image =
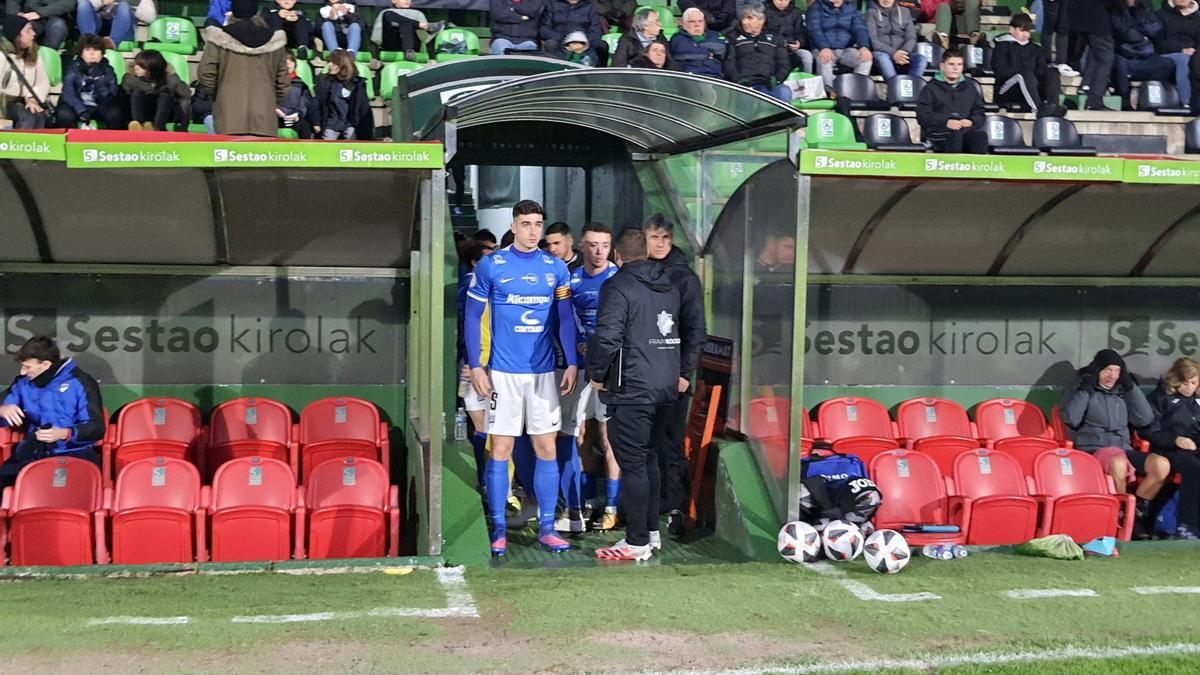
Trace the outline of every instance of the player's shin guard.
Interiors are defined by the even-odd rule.
[[[582,469],[578,451],[577,440],[574,436],[565,436],[559,435],[557,439],[557,468],[560,474],[560,489],[568,509],[580,509],[582,506],[580,477]]]
[[[509,462],[490,459],[486,463],[486,472],[485,483],[488,487],[487,498],[492,539],[505,536],[506,530],[506,507],[509,490]]]
[[[478,485],[482,489],[486,484],[486,469],[488,458],[486,448],[487,435],[480,432],[475,432],[470,439],[474,454],[476,464]]]
[[[527,496],[538,491],[535,482],[535,455],[531,439],[526,434],[515,439],[513,453],[513,460],[517,477]],[[557,497],[557,485],[552,493]]]
[[[545,460],[538,458],[536,463],[533,482],[538,504],[539,531],[543,534],[555,532],[554,524],[558,493],[559,477],[557,462],[553,460]]]

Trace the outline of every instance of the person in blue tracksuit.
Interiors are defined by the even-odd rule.
[[[0,424],[25,431],[25,438],[14,450],[12,456],[0,466],[0,488],[14,485],[21,469],[32,462],[49,457],[74,457],[100,464],[100,459],[94,448],[104,438],[105,424],[102,401],[96,381],[78,367],[73,359],[63,359],[55,342],[47,337],[35,337],[28,340],[17,353],[15,359],[21,366],[20,374],[6,392],[0,410]]]

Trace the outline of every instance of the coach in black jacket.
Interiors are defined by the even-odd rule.
[[[622,269],[603,285],[595,331],[586,348],[587,374],[592,387],[600,390],[600,398],[607,406],[609,439],[621,470],[622,486],[621,506],[626,524],[626,538],[611,548],[598,550],[598,557],[627,560],[646,560],[650,555],[652,540],[657,544],[661,480],[656,448],[651,441],[658,430],[671,421],[672,406],[687,383],[681,377],[680,298],[659,261],[646,260],[645,234],[633,228],[623,231],[615,248]]]

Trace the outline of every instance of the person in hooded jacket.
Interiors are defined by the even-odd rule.
[[[1122,10],[1111,15],[1116,51],[1114,62],[1113,87],[1120,97],[1122,110],[1133,110],[1130,98],[1131,92],[1131,80],[1143,81],[1147,80],[1170,81],[1175,71],[1175,64],[1166,57],[1156,53],[1153,40],[1160,36],[1163,30],[1162,21],[1150,6],[1148,0],[1124,0]]]
[[[1066,115],[1066,108],[1059,103],[1061,86],[1059,70],[1049,66],[1044,51],[1030,39],[1035,24],[1029,15],[1021,13],[1010,19],[1009,34],[997,38],[992,55],[992,68],[995,73],[994,100],[999,105],[1015,105],[1027,112],[1036,112],[1039,117]]]
[[[1177,360],[1164,375],[1158,387],[1147,399],[1155,414],[1155,421],[1148,435],[1152,450],[1146,462],[1146,476],[1137,489],[1139,513],[1149,513],[1149,501],[1156,496],[1171,471],[1179,472],[1180,478],[1176,536],[1192,540],[1200,538],[1200,460],[1196,453],[1200,437],[1200,402],[1197,398],[1197,392],[1200,387],[1200,363],[1190,358],[1184,357]]]
[[[1200,8],[1196,0],[1165,0],[1158,13],[1164,28],[1155,41],[1156,51],[1173,62],[1175,69],[1174,81],[1182,104],[1190,107],[1192,92],[1191,82],[1189,78],[1189,65],[1200,44]]]
[[[674,403],[687,387],[682,361],[680,327],[680,295],[659,261],[648,260],[644,232],[630,227],[619,236],[615,249],[620,270],[602,286],[595,330],[586,347],[586,371],[591,387],[597,390],[607,408],[609,437],[622,477],[621,510],[625,517],[626,536],[611,547],[598,549],[596,555],[601,559],[636,561],[648,560],[661,543],[659,532],[660,470],[654,438],[670,422]]]
[[[210,26],[202,31],[206,43],[197,71],[199,88],[212,93],[215,133],[272,137],[277,136],[277,107],[287,94],[290,84],[285,57],[286,36],[283,31],[272,31],[259,15],[256,0],[233,0],[232,17],[224,27]]]
[[[987,152],[987,135],[984,128],[985,114],[982,97],[978,90],[963,78],[964,57],[960,50],[953,48],[943,51],[941,70],[922,90],[918,97],[916,114],[923,141],[931,145],[934,152],[983,154]]]
[[[14,485],[21,469],[32,462],[49,457],[72,457],[100,464],[100,458],[94,450],[105,434],[104,408],[96,381],[77,366],[73,359],[62,359],[57,343],[48,337],[38,336],[25,342],[14,357],[21,366],[20,374],[5,393],[3,403],[0,407],[0,425],[24,432],[25,437],[14,449],[12,454],[0,467],[0,490]]]
[[[121,128],[122,112],[118,97],[119,91],[117,78],[112,66],[104,59],[104,44],[101,38],[95,35],[82,35],[77,43],[77,54],[68,67],[63,77],[61,99],[56,111],[56,125],[63,128],[94,126],[93,122],[103,123],[108,130]]]
[[[813,73],[813,58],[808,46],[808,39],[804,12],[798,8],[792,0],[769,0],[765,6],[766,18],[766,32],[776,35],[784,44],[788,51],[791,67],[801,69],[805,72]]]
[[[923,77],[929,59],[917,51],[917,29],[909,10],[898,5],[896,0],[879,0],[867,12],[866,21],[877,71],[885,80],[889,80],[897,75],[897,68],[902,67],[907,74],[916,77]]]
[[[631,65],[631,61],[639,56],[644,55],[650,45],[656,42],[666,45],[666,39],[662,33],[662,25],[658,11],[648,7],[642,7],[636,11],[633,17],[632,29],[624,33],[619,40],[610,58],[610,65],[614,67],[625,67]]]
[[[835,66],[839,65],[852,69],[855,73],[869,75],[873,62],[870,35],[862,16],[853,3],[848,3],[844,0],[818,0],[809,7],[806,17],[806,25],[817,71],[823,79],[827,88],[833,87]]]

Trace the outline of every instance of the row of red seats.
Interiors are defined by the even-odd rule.
[[[904,533],[910,544],[949,543],[988,545],[1015,544],[1051,534],[1066,534],[1081,544],[1101,536],[1113,536],[1126,541],[1131,537],[1134,514],[1134,495],[1117,493],[1112,481],[1098,461],[1087,453],[1065,447],[1041,452],[1024,465],[1006,452],[978,447],[957,453],[950,471],[944,471],[932,457],[919,451],[898,449],[877,454],[869,463],[869,473],[885,497],[873,521],[878,528],[900,529],[909,524],[956,525],[959,533]]]
[[[103,483],[110,488],[115,478],[129,463],[142,459],[161,456],[185,460],[195,464],[206,483],[212,479],[218,467],[235,458],[255,456],[277,459],[287,463],[303,484],[307,482],[313,468],[330,459],[351,456],[377,460],[390,471],[390,444],[387,424],[382,421],[378,408],[372,402],[350,397],[331,397],[312,402],[301,411],[298,425],[292,410],[283,403],[266,398],[244,397],[223,403],[214,408],[207,426],[203,424],[200,408],[193,404],[177,398],[147,398],[132,402],[121,408],[115,423],[110,425],[101,446]],[[0,452],[4,459],[20,439],[18,434],[0,437]]]
[[[332,458],[312,469],[309,481],[299,489],[290,465],[276,459],[253,456],[232,459],[217,469],[212,487],[202,486],[197,466],[179,458],[157,457],[131,461],[122,469],[114,488],[104,488],[99,469],[90,462],[72,458],[50,458],[31,463],[20,472],[15,486],[5,489],[0,510],[0,553],[14,565],[58,565],[216,562],[378,557],[399,555],[401,513],[398,486],[390,485],[387,471],[378,461],[357,457]]]

